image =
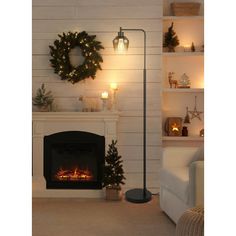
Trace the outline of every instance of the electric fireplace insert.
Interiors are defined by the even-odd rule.
[[[46,180],[46,189],[102,189],[102,179],[104,166],[105,146],[105,138],[106,137],[91,133],[79,131],[68,131],[57,133],[44,137],[44,176]]]

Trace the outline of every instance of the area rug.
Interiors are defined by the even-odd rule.
[[[155,196],[152,201],[145,204],[136,204],[130,203],[124,200],[120,202],[111,202],[100,199],[88,199],[42,198],[33,198],[33,217],[32,222],[33,232],[33,236],[122,236],[173,236],[175,231],[175,225],[161,210],[159,206],[159,199]]]

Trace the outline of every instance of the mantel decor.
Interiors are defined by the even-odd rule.
[[[52,104],[54,100],[53,96],[51,91],[46,92],[46,89],[44,83],[43,83],[40,88],[37,89],[37,92],[35,97],[33,97],[33,105],[37,106],[40,112],[41,111],[48,111],[52,110]]]
[[[60,39],[54,40],[54,46],[49,46],[50,50],[50,54],[52,58],[50,59],[51,65],[54,69],[54,72],[60,76],[62,80],[68,80],[73,84],[90,77],[93,79],[95,78],[97,70],[102,70],[100,63],[104,62],[103,61],[102,57],[99,51],[105,48],[101,44],[101,42],[95,40],[96,35],[88,35],[88,33],[84,31],[79,33],[75,32],[68,32],[67,34],[63,33],[62,35],[58,35]],[[71,50],[76,47],[80,47],[82,55],[84,59],[83,63],[75,67],[71,63],[69,54]]]

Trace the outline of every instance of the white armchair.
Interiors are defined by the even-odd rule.
[[[191,207],[204,204],[204,152],[203,148],[195,147],[164,147],[163,150],[162,163],[162,167],[160,173],[160,206],[163,211],[176,223],[185,210]]]

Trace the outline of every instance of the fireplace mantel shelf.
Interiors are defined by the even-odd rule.
[[[108,111],[109,112],[33,112],[33,116],[32,114],[33,121],[36,120],[40,121],[47,120],[110,120],[110,119],[114,120],[118,120],[120,113],[121,112],[116,111],[112,112]]]

